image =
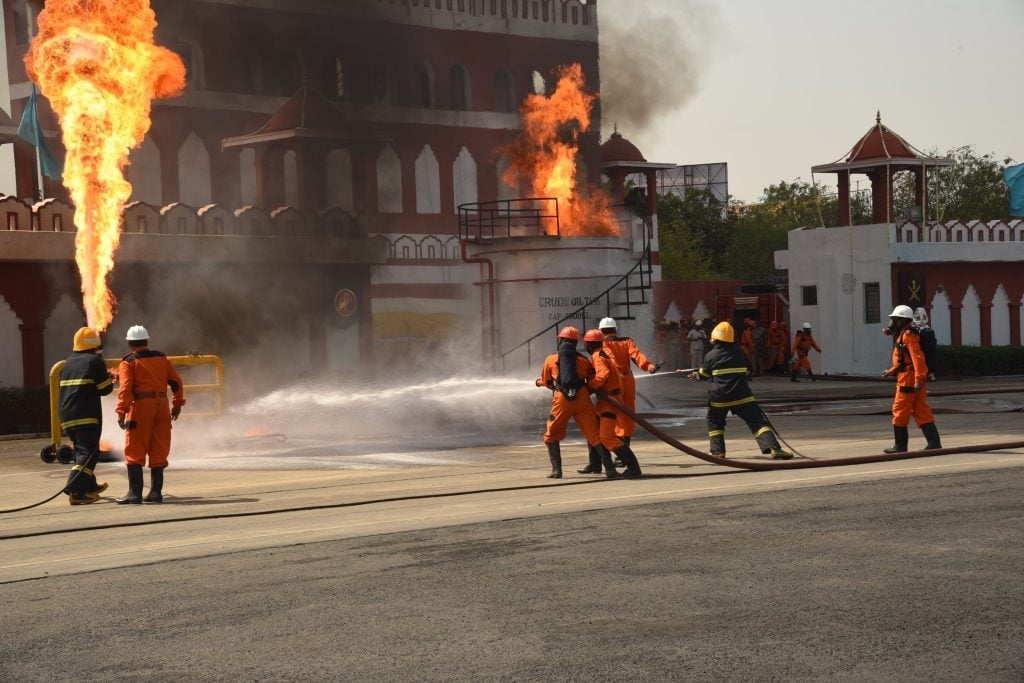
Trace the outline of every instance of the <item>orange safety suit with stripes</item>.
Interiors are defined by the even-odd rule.
[[[593,377],[587,384],[588,388],[595,393],[600,392],[621,401],[623,381],[612,355],[605,346],[596,350],[592,354],[593,365],[595,373]],[[617,433],[617,427],[624,415],[621,410],[613,405],[599,394],[595,407],[599,418],[599,431],[600,443],[612,453],[624,445],[622,438]]]
[[[785,365],[785,357],[788,346],[788,337],[784,331],[778,328],[770,328],[768,331],[768,347],[771,354],[770,363],[771,366],[780,365]]]
[[[605,335],[604,348],[611,357],[621,377],[621,395],[619,399],[626,407],[635,413],[636,395],[636,380],[632,373],[631,362],[636,364],[640,369],[650,372],[656,369],[656,365],[641,352],[631,338],[612,335]],[[620,417],[616,427],[616,435],[620,437],[631,437],[635,431],[635,421],[619,410]]]
[[[796,332],[795,340],[791,351],[796,355],[796,360],[793,366],[794,371],[801,369],[811,370],[811,364],[808,356],[811,348],[813,348],[821,354],[821,350],[810,332],[803,330]]]
[[[754,368],[754,361],[755,345],[752,333],[749,326],[746,325],[742,333],[739,345],[746,356],[749,364],[751,368]]]
[[[171,442],[172,407],[176,416],[185,402],[181,377],[163,353],[150,350],[143,345],[122,359],[118,372],[120,385],[116,410],[119,419],[126,422],[125,460],[128,465],[145,465],[148,453],[150,468],[167,467]],[[169,407],[167,395],[167,387],[171,388],[173,398]]]
[[[928,369],[917,332],[911,327],[907,327],[896,338],[892,356],[892,367],[883,374],[897,377],[897,387],[892,410],[892,424],[897,427],[907,427],[912,416],[918,426],[934,422],[933,413],[928,403],[926,382],[928,373]]]
[[[596,446],[599,442],[599,431],[598,416],[590,397],[590,393],[585,385],[577,389],[575,397],[570,399],[557,386],[559,371],[559,353],[548,355],[542,367],[539,383],[553,390],[552,404],[543,439],[545,444],[557,443],[565,439],[567,426],[570,418],[574,419],[589,445]],[[595,373],[592,363],[585,355],[577,353],[576,366],[578,377],[585,382],[593,378]]]

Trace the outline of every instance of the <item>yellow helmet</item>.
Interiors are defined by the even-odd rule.
[[[711,341],[720,341],[730,343],[734,342],[734,330],[732,326],[729,322],[724,321],[717,324],[713,330],[711,336]]]
[[[99,333],[88,327],[82,327],[74,334],[73,347],[73,351],[83,351],[96,349],[102,347],[102,343],[100,338]]]

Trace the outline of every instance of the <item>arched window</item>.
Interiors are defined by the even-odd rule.
[[[372,94],[374,103],[384,103],[389,104],[393,103],[394,98],[393,75],[392,70],[386,63],[375,63],[372,68]]]
[[[547,87],[546,80],[540,72],[535,70],[531,74],[533,92],[538,95],[545,95],[547,91]]]
[[[131,201],[142,201],[154,206],[162,206],[162,192],[160,158],[160,152],[155,143],[147,136],[139,147],[131,152],[127,169],[127,177],[132,186]]]
[[[435,108],[435,82],[433,69],[428,63],[421,62],[416,65],[416,81],[417,103],[420,108]]]
[[[476,161],[466,147],[462,147],[453,165],[454,206],[457,207],[465,203],[476,203],[478,199],[478,182]]]
[[[451,68],[449,81],[450,109],[460,111],[465,111],[471,109],[470,88],[470,82],[469,75],[466,69],[461,65],[456,64]]]
[[[494,84],[495,96],[495,111],[506,113],[514,112],[516,102],[513,76],[507,69],[498,69],[495,74]]]
[[[178,151],[179,202],[197,209],[211,203],[211,177],[209,153],[202,139],[193,131],[186,139]]]
[[[179,40],[175,45],[174,50],[182,60],[186,70],[186,87],[193,90],[201,90],[205,88],[205,77],[203,65],[203,54],[198,42],[190,37]]]
[[[437,214],[441,212],[440,202],[439,165],[436,157],[430,146],[426,144],[415,163],[416,195],[416,212],[422,214]]]
[[[382,150],[377,160],[377,180],[378,212],[383,213],[402,213],[402,190],[401,163],[392,145],[386,145]]]
[[[340,57],[336,57],[335,62],[335,93],[338,98],[344,97],[346,93],[344,65]]]

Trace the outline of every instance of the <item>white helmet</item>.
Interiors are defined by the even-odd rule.
[[[599,323],[598,328],[603,331],[609,329],[616,330],[617,326],[616,322],[613,318],[609,317],[604,317]]]
[[[126,341],[132,342],[145,341],[149,339],[149,334],[145,327],[141,325],[134,325],[127,330]]]
[[[808,322],[804,322],[802,325],[802,329],[807,330],[808,330],[812,329],[812,325]]]
[[[919,307],[914,310],[914,317],[913,315],[914,324],[920,326],[927,326],[929,320],[928,315],[926,311],[923,307]]]
[[[902,318],[910,320],[914,319],[914,312],[909,306],[903,305],[897,305],[889,316],[891,318]]]

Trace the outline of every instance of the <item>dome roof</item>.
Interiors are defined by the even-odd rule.
[[[647,161],[636,146],[616,131],[612,134],[608,140],[601,145],[601,159],[602,163],[615,162],[645,162]]]

